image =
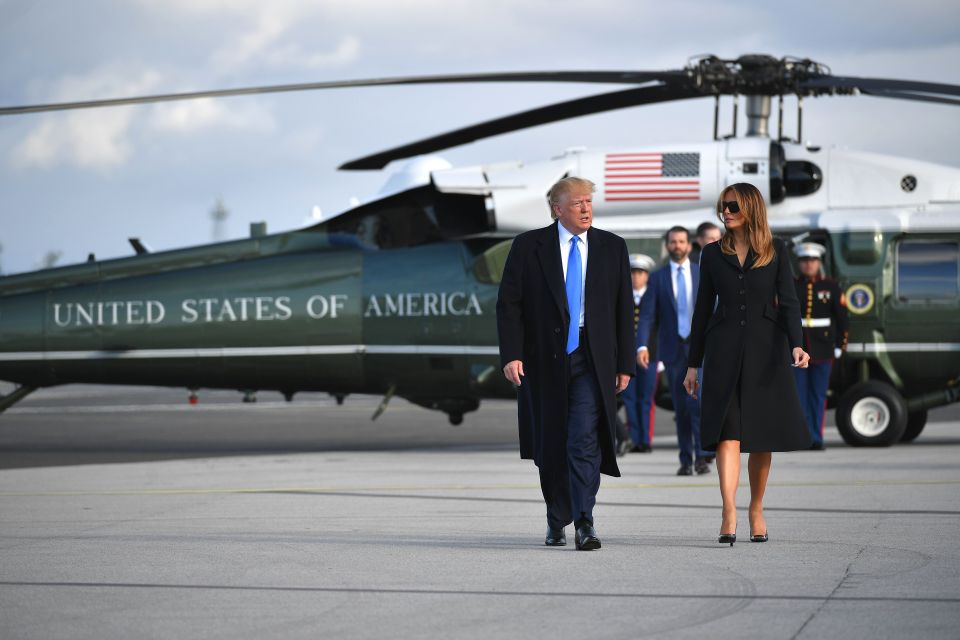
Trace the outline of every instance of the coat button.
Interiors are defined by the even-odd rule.
[[[745,326],[746,325],[746,321],[745,320],[741,320],[740,323],[741,326]]]
[[[738,274],[738,279],[742,280],[744,276],[742,275],[744,274]]]
[[[744,304],[740,305],[740,310],[744,310],[746,309],[746,305],[742,305]]]
[[[560,328],[555,328],[555,333],[559,334],[561,330]]]
[[[739,292],[740,295],[744,295],[745,294],[745,290],[744,289],[740,289]]]
[[[553,355],[553,359],[557,359],[557,355],[555,352]]]

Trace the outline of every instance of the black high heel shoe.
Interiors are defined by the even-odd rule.
[[[718,539],[719,544],[728,544],[732,547],[735,542],[737,537],[735,533],[731,534],[727,533],[720,533]]]
[[[768,541],[768,535],[769,534],[765,533],[760,535],[755,535],[751,534],[750,538],[750,542],[759,543],[763,543]]]

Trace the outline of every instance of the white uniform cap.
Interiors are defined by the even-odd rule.
[[[796,245],[794,249],[795,253],[798,258],[810,258],[821,259],[826,250],[824,246],[813,242],[805,242]]]
[[[656,265],[655,261],[650,257],[644,254],[630,254],[630,268],[642,270],[649,272],[653,270]]]

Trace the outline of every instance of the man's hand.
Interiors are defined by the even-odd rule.
[[[696,395],[698,384],[697,368],[689,367],[686,374],[683,384],[684,388],[689,395],[695,397]]]
[[[639,365],[645,369],[647,369],[649,365],[649,350],[645,348],[638,351],[636,360],[638,365]]]
[[[508,381],[509,381],[515,386],[519,387],[521,384],[521,377],[525,376],[522,361],[518,360],[514,360],[507,363],[504,367],[503,372]]]
[[[793,366],[800,368],[807,368],[811,357],[800,347],[795,347],[792,352],[793,358]]]
[[[843,354],[843,350],[839,347],[835,347],[834,350],[834,359],[840,359]]]
[[[631,376],[627,374],[618,373],[616,377],[616,393],[619,394],[623,392],[626,388],[630,382]]]

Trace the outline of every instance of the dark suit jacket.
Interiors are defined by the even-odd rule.
[[[532,459],[543,469],[561,469],[567,466],[566,441],[568,362],[566,343],[569,322],[557,222],[550,226],[520,234],[515,238],[506,262],[497,300],[497,320],[501,365],[520,359],[524,364],[525,376],[518,391],[520,448],[522,457]],[[635,370],[632,312],[633,302],[627,248],[623,238],[592,227],[587,234],[588,249],[585,292],[585,326],[595,373],[602,393],[604,413],[600,431],[601,473],[620,476],[615,454],[616,374],[634,375]]]
[[[657,340],[659,352],[658,359],[666,364],[677,362],[685,354],[679,339],[677,308],[671,280],[671,269],[669,264],[653,272],[649,277],[647,290],[641,302],[640,318],[635,349],[648,345],[653,324],[659,324]],[[691,318],[696,304],[699,281],[699,267],[691,262],[692,302],[690,310]]]
[[[740,402],[740,439],[742,452],[790,451],[809,448],[811,442],[799,402],[795,380],[791,370],[792,348],[801,346],[801,322],[791,266],[783,242],[774,238],[775,258],[771,264],[754,269],[755,256],[750,252],[742,268],[736,256],[723,254],[718,241],[705,247],[701,256],[701,278],[690,338],[689,367],[703,366],[701,397],[701,437],[704,450],[715,450],[730,402]]]

